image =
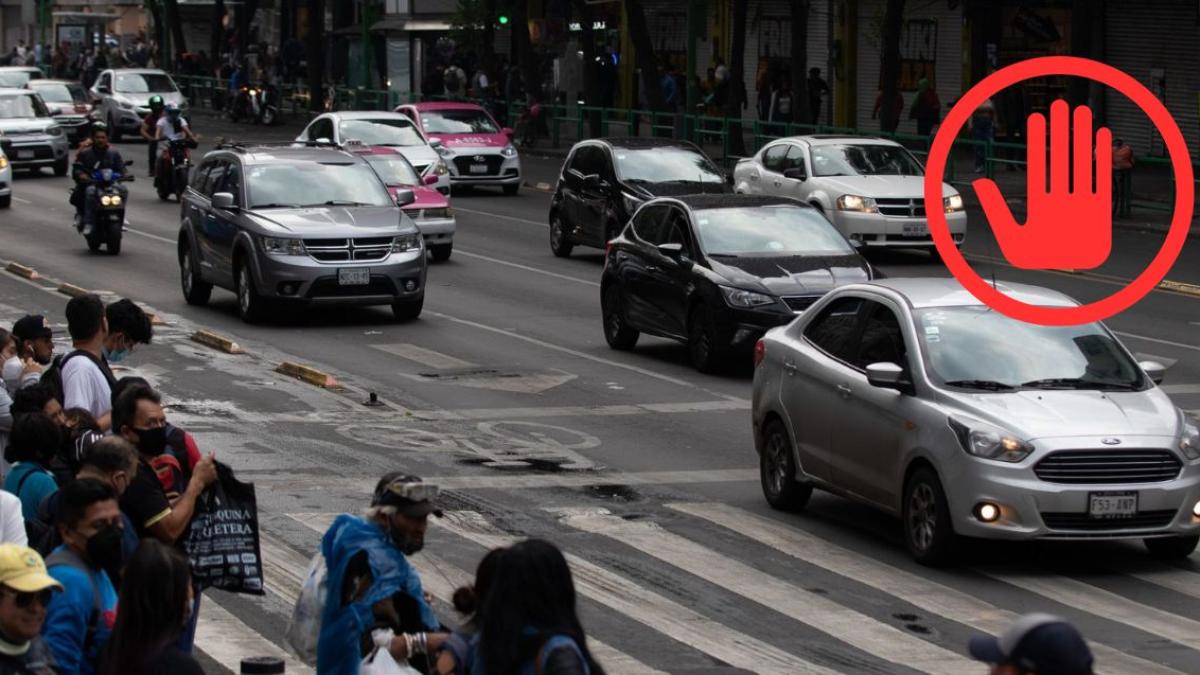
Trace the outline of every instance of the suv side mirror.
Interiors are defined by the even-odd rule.
[[[1164,381],[1167,368],[1162,363],[1155,361],[1144,361],[1137,363],[1143,371],[1151,380],[1156,385],[1160,384]]]
[[[416,199],[414,191],[410,189],[402,189],[395,192],[395,199],[398,206],[404,207],[414,203]]]
[[[108,86],[104,85],[99,85],[96,87],[96,91],[101,94],[111,94],[111,90]]]
[[[238,208],[233,194],[226,192],[214,193],[212,197],[212,206],[215,208],[225,210],[237,210]]]
[[[782,173],[785,178],[796,180],[803,181],[807,180],[807,174],[805,169],[801,167],[788,168]]]
[[[910,384],[906,379],[904,371],[899,365],[889,362],[870,363],[866,368],[868,382],[871,386],[902,391]]]

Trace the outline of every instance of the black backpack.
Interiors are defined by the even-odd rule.
[[[62,377],[63,369],[68,361],[77,356],[86,356],[99,368],[109,384],[110,390],[116,383],[116,379],[108,365],[104,360],[85,350],[76,350],[64,355],[55,357],[48,368],[42,374],[40,382],[49,385],[60,403],[65,404]]]
[[[47,496],[39,505],[34,517],[25,520],[25,526],[29,547],[35,550],[46,559],[62,542],[61,536],[55,524],[54,510],[51,505],[57,498],[60,493],[56,491]]]

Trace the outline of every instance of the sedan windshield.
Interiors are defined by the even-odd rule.
[[[614,148],[618,176],[623,180],[629,182],[663,183],[676,182],[723,183],[724,178],[717,167],[704,155],[687,147],[657,147],[641,149]]]
[[[0,97],[0,119],[42,118],[51,116],[45,105],[37,96],[26,94],[19,94]]]
[[[1147,386],[1138,366],[1110,333],[1098,323],[1064,327],[1042,326],[1011,319],[984,306],[931,308],[917,311],[917,331],[930,375],[939,384],[985,391],[1008,391],[1020,389],[1055,389],[1140,390]]]
[[[78,85],[57,84],[35,85],[32,87],[46,102],[61,103],[85,103],[86,99],[83,88]]]
[[[166,74],[156,73],[125,73],[116,75],[115,91],[122,93],[149,93],[153,92],[166,93],[173,93],[178,91],[171,79]]]
[[[425,144],[425,140],[411,122],[401,119],[384,119],[345,120],[340,123],[339,128],[343,140],[357,140],[367,145],[390,146],[420,146]]]
[[[404,157],[397,155],[367,155],[366,159],[388,186],[406,185],[421,185],[421,180],[414,168]]]
[[[470,134],[475,133],[492,134],[499,133],[499,129],[489,115],[480,110],[466,109],[444,109],[433,111],[421,111],[423,127],[427,133],[458,134]]]
[[[250,208],[337,206],[395,206],[387,191],[370,167],[362,164],[332,164],[312,162],[252,166],[249,170],[248,189]]]
[[[704,251],[711,256],[733,256],[740,257],[785,254],[830,254],[845,255],[853,252],[852,247],[828,221],[814,210],[793,206],[781,205],[750,208],[720,208],[697,211],[695,216],[700,240]]]
[[[811,148],[814,176],[860,176],[885,175],[922,176],[923,172],[922,166],[906,149],[897,146],[862,144],[864,145],[816,145]]]

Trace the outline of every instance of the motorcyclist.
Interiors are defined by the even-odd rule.
[[[148,177],[154,177],[158,158],[158,144],[156,134],[156,127],[159,120],[164,116],[164,99],[158,95],[154,95],[149,100],[150,113],[145,116],[140,131],[143,138],[147,141],[148,153]]]
[[[240,115],[244,110],[248,102],[241,88],[249,86],[249,71],[248,64],[245,59],[240,59],[237,63],[236,67],[230,78],[229,89],[232,110],[235,115]]]
[[[85,236],[91,236],[94,225],[95,198],[96,186],[91,182],[94,171],[107,168],[119,173],[124,172],[125,164],[119,152],[109,145],[107,127],[98,123],[92,128],[90,145],[78,153],[72,173],[76,183],[76,187],[72,194],[71,202],[76,208],[78,214],[82,216],[81,231]]]
[[[197,141],[187,121],[182,115],[178,105],[173,102],[166,104],[163,115],[157,122],[154,138],[156,142],[164,140],[171,141],[186,140],[191,148],[197,147]],[[169,180],[172,176],[171,156],[164,152],[160,159],[162,172],[160,180]]]

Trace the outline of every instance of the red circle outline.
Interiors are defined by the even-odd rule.
[[[1194,180],[1189,153],[1180,129],[1161,101],[1136,79],[1109,65],[1081,57],[1049,56],[1025,60],[996,71],[966,92],[947,114],[936,135],[928,156],[924,186],[926,211],[933,240],[948,269],[959,282],[980,301],[1011,318],[1037,324],[1064,326],[1101,321],[1127,309],[1153,290],[1166,275],[1178,257],[1187,239],[1194,202]],[[1146,113],[1159,131],[1169,152],[1176,181],[1174,212],[1168,233],[1158,253],[1142,273],[1121,290],[1094,302],[1072,307],[1048,307],[1029,304],[1010,297],[994,288],[972,269],[954,243],[944,214],[942,184],[948,154],[959,132],[977,108],[995,93],[1018,82],[1045,75],[1065,75],[1083,77],[1111,87],[1130,99]]]

